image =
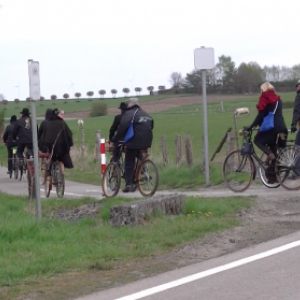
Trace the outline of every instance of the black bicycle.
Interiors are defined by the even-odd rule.
[[[148,149],[144,149],[139,151],[136,161],[133,184],[136,190],[138,188],[140,192],[143,196],[150,196],[154,195],[156,191],[158,186],[159,178],[158,170],[156,166],[153,161],[149,159]],[[119,154],[119,158],[117,162],[111,162],[107,165],[102,177],[102,188],[104,195],[108,198],[113,197],[117,195],[120,189],[121,185],[121,178],[125,179],[124,160],[125,144],[121,141],[119,145],[120,150]],[[110,153],[112,154],[113,149],[110,147]]]
[[[228,188],[235,192],[242,192],[248,189],[256,176],[256,166],[255,162],[257,162],[259,171],[259,177],[264,185],[270,188],[276,188],[281,186],[288,190],[300,190],[300,177],[297,172],[297,163],[300,158],[300,147],[293,145],[288,145],[284,148],[280,147],[279,139],[285,139],[285,133],[278,134],[276,145],[276,157],[275,161],[266,164],[266,155],[264,154],[260,157],[258,157],[253,146],[252,139],[252,130],[241,130],[240,133],[243,137],[243,145],[241,149],[234,150],[228,154],[224,161],[222,172],[224,181]],[[295,140],[287,140],[288,143],[293,143]]]

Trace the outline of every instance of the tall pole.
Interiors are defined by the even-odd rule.
[[[37,215],[38,219],[41,219],[41,209],[40,190],[39,171],[38,150],[37,126],[36,117],[36,110],[35,101],[32,100],[30,101],[31,105],[31,110],[32,116],[31,120],[32,126],[33,144],[33,148],[34,156],[33,154],[34,164],[34,171],[35,177],[34,175],[35,185],[36,205]]]
[[[209,169],[208,150],[208,137],[207,118],[207,109],[206,90],[206,70],[202,70],[202,98],[203,104],[202,102],[203,110],[203,125],[204,145],[204,153],[205,171],[205,175],[206,185],[210,184],[209,183]]]

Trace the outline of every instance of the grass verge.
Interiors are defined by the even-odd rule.
[[[31,291],[30,287],[41,281],[60,276],[65,273],[84,272],[105,272],[112,270],[129,261],[145,259],[195,241],[208,234],[240,225],[240,221],[236,216],[236,212],[250,208],[253,198],[238,197],[213,199],[196,197],[187,198],[183,214],[174,216],[165,216],[158,212],[150,216],[145,224],[141,226],[132,227],[112,228],[109,224],[109,207],[130,200],[121,198],[101,202],[88,198],[77,200],[72,199],[48,200],[42,202],[43,219],[39,222],[34,215],[35,204],[24,197],[10,196],[0,193],[1,198],[0,207],[3,216],[0,220],[0,265],[0,299],[14,299]],[[97,214],[79,218],[74,221],[70,218],[63,217],[68,211],[70,216],[84,210],[88,205],[93,208],[97,207]]]

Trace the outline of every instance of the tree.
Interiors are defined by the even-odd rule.
[[[201,91],[202,83],[202,77],[201,70],[194,70],[190,73],[187,73],[187,74],[182,84],[183,87],[188,90],[199,93]]]
[[[42,95],[40,98],[40,101],[44,101],[45,99]]]
[[[154,87],[152,86],[148,86],[147,89],[150,93],[151,96],[153,93]]]
[[[88,91],[87,93],[87,97],[88,96],[91,98],[94,94],[94,92],[92,91]]]
[[[30,102],[31,100],[30,96],[29,98],[28,96],[26,99],[27,102]]]
[[[81,97],[81,93],[80,92],[76,92],[75,95],[75,96],[77,99]]]
[[[17,106],[19,104],[20,100],[18,99],[14,99],[14,102]]]
[[[136,87],[135,90],[138,96],[139,94],[140,96],[140,92],[142,91],[142,88],[138,87]]]
[[[8,104],[8,100],[4,99],[0,102],[5,106]]]
[[[50,98],[52,100],[56,100],[57,98],[57,96],[55,95],[51,95]]]
[[[113,99],[114,98],[115,98],[118,91],[116,89],[112,89],[111,91]]]
[[[123,91],[125,97],[127,97],[127,96],[130,91],[130,89],[128,88],[123,88],[122,92]]]
[[[106,93],[107,92],[103,89],[102,89],[100,90],[99,91],[99,95],[103,98]]]
[[[165,91],[165,86],[161,85],[159,86],[158,87],[159,93],[163,93],[164,89]]]
[[[227,91],[228,92],[233,92],[234,90],[234,81],[235,83],[237,68],[236,70],[235,64],[232,60],[230,56],[227,56],[223,55],[219,57],[219,63],[216,65],[218,82],[222,87],[222,89]]]
[[[179,72],[172,72],[170,76],[169,82],[171,83],[172,89],[173,89],[178,93],[182,86],[183,79],[181,73]]]
[[[69,98],[69,94],[68,93],[64,93],[66,94],[63,94],[63,97],[64,99],[68,99]],[[54,98],[53,100],[55,100]]]

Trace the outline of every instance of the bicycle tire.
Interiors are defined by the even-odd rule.
[[[47,168],[45,168],[44,173],[44,188],[45,196],[48,198],[50,194],[50,192],[52,188],[52,176],[48,174],[48,172]]]
[[[154,195],[158,187],[159,181],[159,175],[158,170],[155,164],[152,160],[148,159],[146,159],[142,161],[140,166],[138,170],[136,183],[138,188],[140,192],[143,196],[150,196]]]
[[[259,165],[258,169],[259,177],[261,181],[266,187],[271,188],[277,188],[281,185],[280,184],[277,179],[275,169],[275,165],[274,168],[274,175],[272,175],[276,177],[276,182],[272,183],[268,183],[271,181],[267,178],[266,172],[266,168],[265,170],[259,163]],[[266,160],[267,156],[265,153],[262,153],[260,160],[264,162]]]
[[[222,173],[223,178],[224,182],[228,188],[234,192],[238,193],[239,192],[243,192],[249,188],[252,183],[254,177],[255,171],[255,166],[253,161],[250,156],[242,156],[240,150],[234,150],[228,154],[225,159],[223,164]]]
[[[24,158],[21,164],[21,159],[19,159],[19,164],[18,164],[20,176],[19,177],[19,181],[21,181],[23,176],[24,165],[25,163]]]
[[[64,196],[65,186],[65,181],[63,173],[62,175],[62,170],[59,162],[56,162],[54,166],[55,178],[56,186],[55,184],[56,189],[56,193],[58,198],[62,198]]]
[[[275,164],[275,170],[277,179],[281,186],[287,190],[300,190],[300,177],[296,169],[296,164],[300,157],[300,147],[295,145],[291,145],[282,149],[278,155]]]
[[[112,162],[107,165],[102,177],[102,182],[101,182],[103,194],[106,198],[110,198],[116,196],[119,192],[121,184],[121,171],[119,167],[116,162]]]

